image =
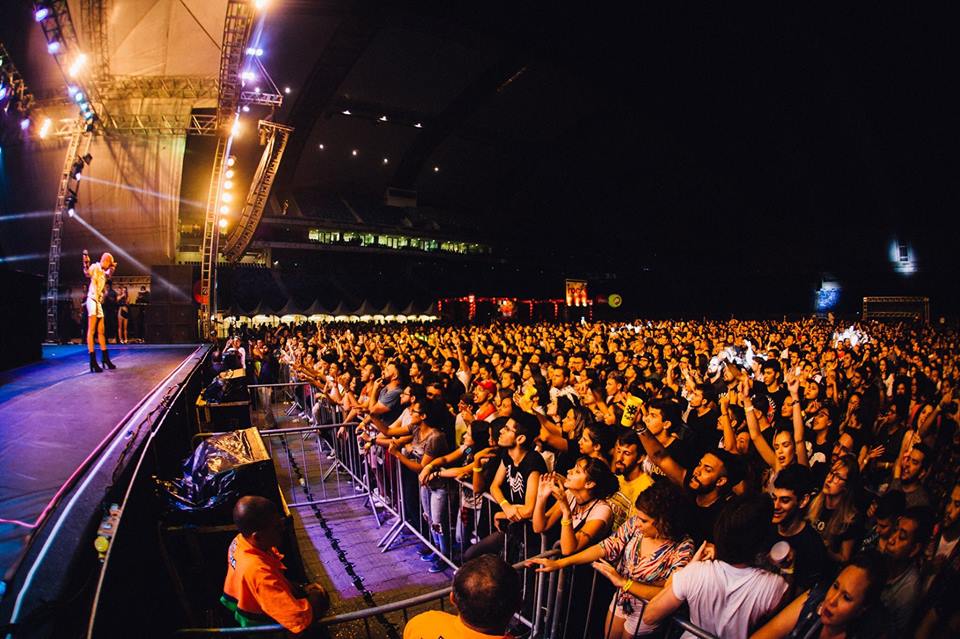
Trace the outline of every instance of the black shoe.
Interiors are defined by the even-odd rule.
[[[117,368],[110,359],[108,351],[104,350],[102,353],[102,362],[104,367],[112,370]]]
[[[95,353],[91,352],[89,353],[90,363],[90,372],[100,373],[104,371],[98,364],[96,358]]]

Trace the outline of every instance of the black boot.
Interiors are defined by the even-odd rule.
[[[105,368],[112,370],[118,368],[111,361],[107,350],[102,350],[102,363]]]
[[[90,372],[100,373],[104,370],[98,365],[94,351],[89,353],[90,363]]]

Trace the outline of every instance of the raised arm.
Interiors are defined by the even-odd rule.
[[[641,442],[647,454],[650,458],[664,473],[671,481],[678,485],[683,485],[684,480],[687,470],[675,461],[667,452],[660,442],[659,442],[645,427],[637,431]]]
[[[777,463],[776,456],[771,448],[762,435],[749,392],[748,383],[745,376],[741,383],[741,394],[743,397],[743,404],[746,416],[746,421],[751,440],[763,460],[771,467],[776,468]]]
[[[805,430],[799,396],[799,379],[792,375],[788,377],[787,387],[793,400],[792,410],[793,436],[795,445],[797,461],[800,465],[809,466],[809,462],[805,440]]]

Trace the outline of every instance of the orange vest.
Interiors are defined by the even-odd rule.
[[[294,595],[292,586],[284,574],[285,567],[282,563],[283,556],[275,548],[268,552],[258,549],[239,533],[229,546],[227,574],[224,585],[224,598],[233,603],[242,615],[252,620],[261,620],[267,624],[272,620],[294,633],[305,631],[313,620],[313,611],[308,600],[298,598]]]

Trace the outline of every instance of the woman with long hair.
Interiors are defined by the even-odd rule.
[[[572,566],[590,563],[618,589],[608,609],[604,635],[605,639],[624,639],[654,633],[658,627],[642,623],[641,618],[645,604],[663,589],[664,584],[673,572],[689,563],[695,552],[693,541],[686,532],[689,512],[686,500],[678,487],[665,480],[657,480],[637,497],[635,513],[610,537],[574,555],[557,560],[540,558],[531,559],[527,565],[539,564],[538,572],[550,572]]]
[[[126,344],[128,340],[128,334],[129,294],[127,286],[121,286],[119,292],[117,299],[118,309],[118,342],[121,344]]]
[[[862,639],[883,636],[881,615],[872,614],[880,608],[880,595],[886,580],[885,564],[879,553],[872,551],[857,556],[839,572],[835,579],[817,585],[800,595],[784,608],[765,625],[751,635],[751,639],[829,639],[841,637],[845,639]]]
[[[559,521],[561,552],[566,555],[574,553],[604,537],[609,533],[613,519],[613,512],[606,500],[617,492],[619,485],[618,479],[603,460],[593,457],[584,456],[579,458],[564,478],[556,473],[551,473],[541,478],[532,520],[533,530],[537,534],[553,530]],[[548,510],[546,504],[551,497],[556,501]]]
[[[821,491],[812,501],[809,508],[807,518],[813,528],[819,533],[826,548],[828,556],[836,563],[845,563],[851,559],[861,527],[862,515],[857,503],[860,486],[860,473],[858,461],[853,455],[845,454],[834,462],[826,477]]]
[[[96,361],[94,341],[95,334],[100,346],[103,366],[109,369],[117,368],[110,359],[106,343],[103,308],[102,304],[107,281],[113,274],[118,265],[110,253],[105,252],[99,261],[91,264],[89,253],[84,249],[82,258],[84,275],[90,280],[85,303],[88,318],[87,337],[90,371],[97,373],[104,371]]]

